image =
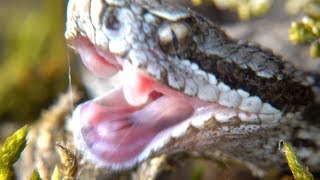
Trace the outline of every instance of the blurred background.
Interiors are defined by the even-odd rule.
[[[73,54],[67,47],[64,36],[66,0],[0,0],[0,92],[0,142],[17,127],[19,127],[36,119],[39,115],[41,111],[49,107],[56,99],[58,95],[68,90],[68,56]]]

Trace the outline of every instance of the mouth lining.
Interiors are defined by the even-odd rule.
[[[153,141],[155,143],[165,136],[172,136],[169,134],[165,134],[160,137],[156,138],[156,136],[165,130],[175,126],[189,119],[197,114],[199,110],[199,108],[191,106],[197,104],[188,102],[187,99],[181,98],[177,98],[173,96],[159,94],[155,92],[151,93],[157,98],[150,97],[149,101],[143,105],[137,107],[129,105],[124,97],[123,90],[120,88],[111,93],[88,102],[77,108],[79,112],[78,113],[77,123],[82,124],[81,133],[86,146],[91,154],[95,154],[96,158],[112,164],[122,164],[125,162],[131,161],[139,155]],[[168,106],[166,110],[157,107]],[[111,98],[117,98],[116,102],[112,102]]]
[[[117,88],[112,92],[103,95],[78,106],[73,115],[72,122],[74,126],[75,142],[79,149],[85,152],[86,156],[100,166],[116,169],[128,168],[145,159],[153,152],[161,148],[172,138],[177,138],[183,136],[191,125],[197,128],[201,128],[208,121],[214,119],[218,122],[229,122],[242,112],[238,109],[226,107],[217,103],[203,101],[195,97],[190,97],[159,82],[152,77],[132,65],[128,61],[96,47],[87,39],[79,38],[72,43],[79,53],[84,63],[90,71],[99,77],[108,78],[114,74],[119,73],[121,81],[121,87]]]

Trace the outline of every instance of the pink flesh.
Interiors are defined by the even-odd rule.
[[[120,163],[124,161],[127,161],[138,155],[159,132],[180,122],[188,118],[193,113],[193,109],[192,105],[182,98],[177,98],[164,95],[152,101],[147,105],[142,108],[139,108],[126,104],[126,99],[124,98],[122,89],[119,89],[99,101],[91,101],[85,104],[81,107],[80,114],[81,119],[79,121],[84,125],[82,128],[82,135],[92,153],[96,155],[101,159],[114,163]],[[106,101],[112,97],[118,97],[112,100],[114,103]],[[107,105],[101,105],[100,102],[109,104]],[[160,107],[167,107],[165,108],[158,108]]]
[[[89,151],[98,159],[110,164],[114,163],[119,164],[127,162],[134,159],[152,142],[156,135],[165,130],[184,121],[198,113],[198,109],[215,105],[192,98],[161,84],[138,70],[122,67],[123,78],[122,87],[107,95],[95,100],[89,101],[79,107],[79,118],[75,120],[79,124],[81,134]],[[115,57],[111,57],[111,54],[105,53],[104,57],[109,57],[113,59],[110,63],[99,55],[96,51],[94,46],[88,41],[77,41],[76,47],[85,65],[96,74],[100,76],[108,76],[113,73],[119,69],[113,65]]]
[[[83,38],[79,38],[72,42],[74,46],[77,50],[80,55],[83,62],[89,70],[95,74],[95,75],[103,78],[104,77],[108,77],[113,75],[117,73],[119,70],[114,64],[115,64],[115,57],[110,53],[91,53],[97,51],[93,44],[89,41],[88,40]],[[102,51],[99,48],[99,52]],[[108,59],[108,61],[106,60],[104,59]]]

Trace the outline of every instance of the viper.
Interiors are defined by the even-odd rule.
[[[114,89],[103,94],[78,106],[72,116],[72,129],[76,146],[91,162],[98,166],[118,170],[128,169],[145,160],[163,154],[170,154],[187,151],[203,151],[207,150],[218,151],[227,156],[261,168],[280,166],[284,161],[277,150],[277,144],[279,140],[295,141],[299,133],[320,133],[320,128],[303,119],[300,112],[304,111],[314,101],[314,95],[309,78],[270,50],[261,47],[257,44],[232,39],[218,26],[201,15],[181,6],[156,0],[69,0],[65,37],[69,46],[75,50],[91,73],[107,82],[109,78],[117,76],[118,80]],[[308,164],[311,169],[319,167],[320,157],[318,152],[319,142],[311,136],[312,147],[304,158],[307,163],[311,159],[319,159]]]

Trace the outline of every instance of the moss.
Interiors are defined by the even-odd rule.
[[[58,180],[62,179],[62,176],[59,170],[58,166],[57,165],[54,169],[53,174],[52,172],[51,180]]]
[[[304,166],[300,159],[297,157],[296,153],[293,148],[290,144],[284,141],[280,141],[279,143],[279,147],[282,152],[284,152],[289,166],[293,175],[296,180],[314,180],[314,179],[313,175],[309,172],[308,168]]]
[[[302,12],[306,15],[298,22],[293,22],[289,31],[289,37],[292,42],[297,44],[298,43],[310,43],[310,54],[312,58],[315,58],[320,57],[319,39],[320,37],[320,2],[316,0],[309,0],[305,1],[297,0],[288,0],[286,4],[286,9],[288,12],[293,14],[298,12]]]
[[[37,170],[34,170],[31,176],[30,180],[41,180],[39,173]]]
[[[29,130],[29,126],[24,126],[13,134],[13,135],[7,138],[2,147],[0,151],[0,179],[12,179],[14,174],[13,168],[13,164],[17,161],[27,144],[27,137],[26,137]]]

